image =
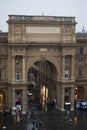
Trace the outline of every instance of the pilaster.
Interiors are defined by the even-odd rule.
[[[62,88],[62,92],[61,99],[61,110],[64,111],[64,88]]]
[[[71,70],[72,68],[71,73],[71,79],[74,80],[75,78],[75,58],[76,57],[72,56],[72,63],[71,67],[72,65]]]
[[[62,79],[66,78],[64,77],[65,73],[65,56],[63,56],[62,59]]]
[[[25,81],[25,56],[23,56],[22,69],[22,71],[23,81]]]
[[[27,99],[26,94],[27,96],[26,90],[23,90],[22,93],[22,114],[26,114],[27,108]]]
[[[72,86],[71,91],[71,111],[74,111],[74,88]]]
[[[15,90],[13,88],[12,93],[12,106],[15,106]]]
[[[16,81],[15,80],[15,56],[12,56],[12,82]]]

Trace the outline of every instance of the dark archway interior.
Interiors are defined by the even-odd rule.
[[[38,61],[33,64],[30,68],[28,72],[27,79],[28,79],[27,83],[28,82],[27,86],[28,94],[28,101],[30,102],[32,101],[37,103],[40,102],[44,105],[44,102],[48,101],[49,99],[49,101],[56,100],[56,92],[57,76],[57,70],[54,65],[55,64],[53,64],[50,62],[46,60],[42,61]]]

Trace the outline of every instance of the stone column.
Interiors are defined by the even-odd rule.
[[[22,69],[22,79],[24,83],[25,80],[25,57],[23,56]]]
[[[74,87],[72,87],[71,90],[71,111],[74,111]]]
[[[61,95],[60,92],[61,94],[60,88],[61,90],[60,85],[57,85],[57,106],[60,110],[61,104]]]
[[[12,56],[12,71],[11,69],[12,73],[12,82],[16,81],[15,80],[15,58],[16,57]]]
[[[25,35],[25,25],[23,25],[23,34],[22,39],[23,37],[23,42],[24,44],[26,40]]]
[[[64,88],[62,88],[61,99],[61,110],[64,111]]]
[[[13,88],[12,93],[12,107],[15,106],[15,90]],[[12,115],[16,115],[15,111],[12,109]]]
[[[11,86],[9,86],[8,89],[8,101],[9,109],[12,105],[12,103],[11,99],[12,95]]]
[[[12,66],[11,62],[10,49],[8,49],[8,55],[9,53],[8,58],[8,63],[7,61],[8,67],[8,74],[7,72],[6,77],[8,77],[8,82],[10,82],[11,76],[11,64]]]
[[[65,56],[63,56],[62,59],[62,79],[65,79]]]
[[[26,90],[23,90],[22,93],[22,114],[26,114],[27,110],[27,94]]]
[[[15,90],[12,90],[12,106],[16,105],[15,104]]]
[[[72,60],[71,71],[71,79],[74,80],[75,78],[75,58],[76,57],[72,56]]]
[[[56,86],[56,108],[58,108],[58,83]]]

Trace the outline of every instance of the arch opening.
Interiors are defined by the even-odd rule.
[[[41,60],[36,62],[29,68],[27,76],[27,87],[28,103],[32,102],[39,103],[40,103],[42,107],[44,107],[46,102],[54,102],[52,101],[56,102],[57,98],[56,90],[57,88],[57,83],[58,79],[57,81],[58,73],[56,67],[55,68],[54,64],[47,60],[43,60],[42,62]]]

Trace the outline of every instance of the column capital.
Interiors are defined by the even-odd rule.
[[[13,58],[14,58],[17,56],[15,55],[10,56]]]
[[[24,58],[26,58],[26,56],[24,55],[21,56]]]

